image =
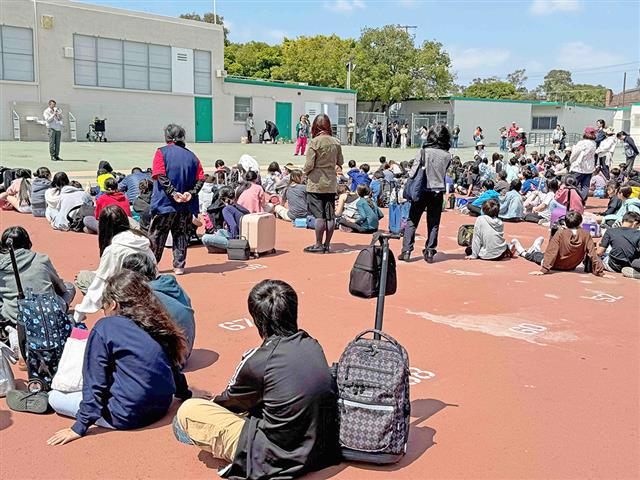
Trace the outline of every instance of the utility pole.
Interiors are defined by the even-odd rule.
[[[216,0],[213,0],[213,8],[214,20],[214,24],[218,25],[217,24],[217,13],[216,4]]]
[[[625,98],[626,90],[626,84],[627,74],[628,73],[624,72],[623,80],[622,99],[621,106],[624,107]]]
[[[417,26],[405,25],[398,25],[397,28],[402,29],[404,29],[407,34],[409,35],[409,31],[410,29],[414,30],[417,29]]]

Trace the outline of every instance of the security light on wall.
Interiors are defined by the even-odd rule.
[[[43,29],[52,29],[54,25],[54,17],[49,15],[42,15],[41,18],[41,25]]]
[[[74,51],[73,47],[63,47],[64,57],[67,58],[74,58]]]

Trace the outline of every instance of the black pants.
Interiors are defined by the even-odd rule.
[[[532,223],[538,223],[542,218],[540,215],[534,212],[525,215],[524,220],[524,221]]]
[[[355,233],[362,233],[367,234],[367,233],[371,234],[376,232],[376,230],[367,229],[364,227],[354,222],[351,222],[341,217],[338,221],[339,225],[349,228]]]
[[[404,232],[402,252],[410,252],[414,249],[416,231],[422,216],[426,208],[427,216],[427,232],[426,250],[435,251],[437,247],[440,221],[441,217],[444,192],[437,192],[431,191],[422,194],[419,200],[411,203],[409,214]]]
[[[247,130],[247,143],[252,143],[252,132],[251,130]]]
[[[627,157],[626,160],[626,172],[628,176],[634,169],[634,165],[636,156],[632,157]]]
[[[544,257],[544,253],[536,251],[531,253],[526,253],[524,256],[525,259],[534,263],[541,265],[543,261]]]
[[[160,263],[169,232],[171,232],[172,236],[173,268],[184,268],[186,261],[186,257],[190,231],[189,226],[192,222],[192,215],[190,211],[182,211],[155,215],[152,219],[149,231],[149,235],[152,241],[152,246],[157,262]]]
[[[471,216],[477,217],[481,215],[481,207],[478,207],[472,204],[473,203],[469,203],[468,202],[467,207]]]

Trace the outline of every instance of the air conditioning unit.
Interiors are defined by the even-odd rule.
[[[219,78],[224,78],[228,76],[228,72],[227,71],[222,69],[218,69],[217,71],[216,69],[216,77]]]
[[[73,47],[63,47],[64,55],[65,58],[74,58],[74,51]]]

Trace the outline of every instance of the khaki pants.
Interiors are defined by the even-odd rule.
[[[210,453],[215,457],[229,462],[233,462],[238,445],[241,432],[246,421],[243,416],[236,414],[217,404],[205,399],[189,399],[184,402],[177,411],[177,417],[179,425],[196,446]]]

